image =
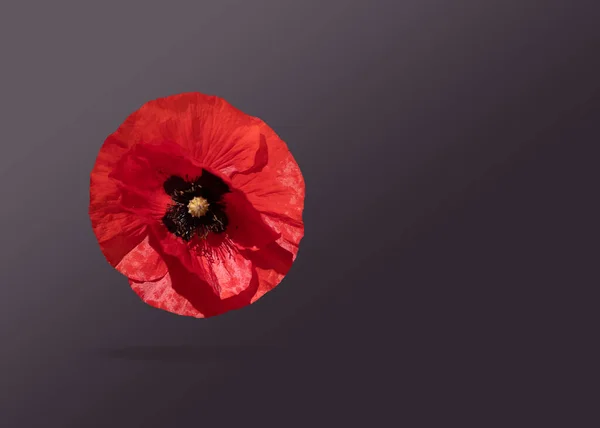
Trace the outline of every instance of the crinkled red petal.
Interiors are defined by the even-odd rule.
[[[169,272],[162,279],[155,281],[129,281],[132,288],[140,298],[151,306],[181,315],[202,318],[215,316],[250,304],[259,287],[259,278],[257,273],[253,273],[249,286],[239,294],[226,298],[221,298],[214,293],[212,287],[201,278],[190,272],[182,266],[178,266],[178,260],[168,258]]]
[[[240,111],[221,98],[193,92],[175,95],[150,101],[132,114],[114,134],[117,139],[131,143],[161,140],[175,142],[183,147],[190,157],[211,168],[225,175],[247,170],[254,166],[256,154],[260,146],[260,120]]]
[[[165,275],[166,267],[156,251],[152,248],[147,246],[147,226],[143,219],[134,213],[124,210],[121,204],[121,193],[116,182],[108,176],[114,169],[119,159],[128,151],[129,146],[110,136],[105,142],[91,174],[90,187],[90,200],[89,213],[93,229],[102,251],[108,262],[120,272],[127,276],[131,276],[139,279],[152,280]],[[140,252],[148,257],[149,263],[140,264]]]
[[[276,133],[263,122],[261,122],[261,133],[264,137],[267,145],[268,161],[258,172],[252,171],[246,174],[236,174],[231,178],[232,185],[243,192],[249,202],[261,215],[264,222],[274,230],[281,234],[281,238],[277,242],[284,248],[296,256],[299,244],[304,235],[304,228],[302,216],[305,196],[305,183],[300,169],[283,141],[278,137]]]
[[[150,243],[149,236],[146,236],[135,248],[123,257],[116,267],[116,269],[129,278],[136,281],[152,281],[164,277],[168,270],[167,266],[162,257]]]
[[[251,299],[251,304],[278,285],[289,271],[295,258],[295,254],[285,249],[275,242],[274,242],[257,251],[247,250],[242,250],[242,253],[251,260],[257,276],[258,276],[258,287],[256,292]]]
[[[224,198],[229,220],[229,225],[227,233],[229,237],[237,246],[245,248],[260,248],[278,239],[281,235],[273,229],[266,223],[261,215],[248,200],[244,193],[238,190],[234,190],[230,193],[226,194]]]
[[[142,218],[150,225],[160,221],[164,214],[167,207],[172,203],[171,199],[164,191],[163,184],[168,177],[174,175],[195,177],[201,174],[201,168],[193,164],[184,153],[179,145],[171,142],[164,142],[160,144],[138,144],[131,148],[115,166],[114,170],[109,174],[109,178],[115,180],[117,187],[122,209],[133,213]]]
[[[250,260],[242,255],[236,246],[227,243],[224,236],[213,235],[204,240],[196,239],[189,243],[184,242],[161,227],[154,227],[152,233],[159,243],[163,253],[176,258],[179,262],[178,266],[185,269],[202,280],[211,287],[213,293],[223,299],[240,293],[250,286],[253,266]]]

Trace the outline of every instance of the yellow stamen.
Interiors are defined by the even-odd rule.
[[[197,217],[201,217],[207,213],[209,206],[209,204],[207,200],[201,197],[194,197],[188,204],[188,211],[192,216]]]

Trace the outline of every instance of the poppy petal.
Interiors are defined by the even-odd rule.
[[[116,140],[109,138],[105,143],[97,159],[90,177],[90,197],[89,214],[93,230],[97,238],[101,251],[109,263],[118,270],[127,269],[128,264],[124,260],[130,252],[134,251],[146,238],[147,232],[144,222],[137,216],[123,210],[120,205],[120,193],[114,181],[108,178],[109,172],[115,167],[118,157],[128,149]]]
[[[184,268],[202,280],[211,287],[215,295],[223,299],[231,297],[240,293],[249,287],[252,277],[252,262],[241,254],[235,246],[228,246],[223,243],[224,237],[215,236],[201,241],[197,238],[188,244],[160,227],[155,227],[152,234],[160,244],[162,251],[167,255],[177,258]]]
[[[281,236],[265,222],[259,212],[255,209],[242,192],[235,190],[230,193],[226,194],[224,198],[227,209],[227,213],[229,220],[229,224],[228,235],[234,243],[241,247],[248,248],[260,248],[278,239]]]
[[[114,167],[113,171],[109,174],[109,178],[115,181],[120,197],[120,203],[124,210],[128,210],[150,221],[159,221],[166,211],[167,206],[171,203],[171,199],[164,189],[165,183],[170,176],[200,175],[201,170],[183,155],[179,146],[173,143],[165,143],[161,144],[139,144],[131,148]]]
[[[251,260],[259,278],[259,284],[256,292],[251,299],[252,303],[256,301],[269,291],[276,287],[286,275],[291,267],[295,258],[295,254],[285,249],[277,243],[274,242],[257,251],[247,250],[243,250],[242,253]]]
[[[199,318],[204,318],[204,314],[194,307],[187,298],[176,292],[172,286],[171,278],[169,272],[165,276],[155,281],[138,281],[130,278],[129,283],[134,292],[146,303],[154,307],[177,314]]]
[[[199,273],[199,277],[208,283],[219,296],[222,299],[226,299],[240,293],[249,287],[252,279],[252,262],[241,254],[237,249],[232,249],[217,257],[211,258],[203,256],[192,257],[195,272]]]
[[[304,179],[298,166],[286,145],[273,130],[261,121],[261,131],[267,144],[268,162],[258,173],[238,174],[232,177],[231,182],[234,187],[242,192],[253,207],[260,213],[264,222],[272,229],[280,233],[282,239],[278,241],[286,249],[296,255],[299,244],[304,235],[304,228],[302,216],[304,207],[305,189]]]
[[[237,172],[251,169],[255,163],[256,154],[260,147],[260,120],[242,112],[223,99],[194,92],[180,94],[149,101],[127,119],[115,134],[116,138],[124,141],[143,142],[161,139],[175,142],[183,147],[191,158],[228,176]]]
[[[125,213],[111,213],[107,207],[102,208],[94,204],[90,209],[90,215],[92,222],[92,227],[96,235],[101,250],[107,260],[112,266],[116,268],[126,255],[133,250],[143,241],[147,234],[145,225],[132,215]],[[112,204],[107,201],[107,205]]]
[[[167,266],[162,257],[150,244],[148,235],[137,246],[123,257],[116,267],[117,270],[129,278],[136,281],[152,281],[164,277],[167,272]]]
[[[259,137],[259,145],[255,154],[254,163],[251,167],[246,170],[232,173],[231,178],[237,174],[248,174],[260,172],[268,163],[269,158],[268,155],[268,147],[266,137],[261,133]]]
[[[258,289],[259,277],[254,272],[249,286],[239,294],[223,299],[213,293],[213,289],[199,277],[183,268],[176,259],[169,258],[168,263],[170,267],[168,273],[162,278],[156,281],[136,281],[130,279],[129,283],[134,292],[146,303],[157,308],[181,315],[199,318],[205,318],[215,316],[231,310],[238,309],[250,304]]]

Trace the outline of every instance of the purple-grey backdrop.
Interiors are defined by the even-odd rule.
[[[597,143],[600,136],[600,16],[597,1],[517,0],[300,0],[136,1],[7,1],[0,6],[0,95],[1,305],[0,426],[9,428],[257,426],[264,427],[468,427],[596,426],[590,412],[597,403],[590,363],[596,346],[597,260],[591,227],[597,220]],[[131,113],[147,100],[187,90],[215,94],[270,124],[286,141],[304,172],[307,188],[305,215],[306,232],[297,261],[283,283],[253,306],[204,321],[180,317],[145,306],[101,255],[87,217],[89,174],[102,141]]]

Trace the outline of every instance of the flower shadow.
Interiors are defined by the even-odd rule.
[[[131,346],[109,349],[104,349],[100,351],[101,355],[110,359],[136,361],[153,361],[167,363],[187,362],[194,363],[219,362],[244,359],[245,360],[254,359],[267,353],[271,354],[274,350],[273,347],[260,347],[249,345],[227,346],[201,346],[179,345],[156,345],[154,346]]]

